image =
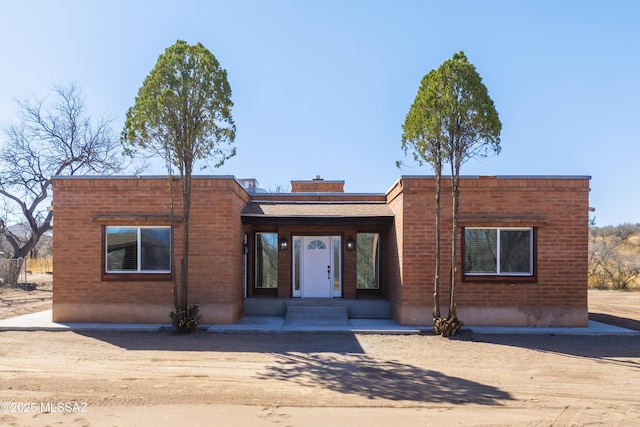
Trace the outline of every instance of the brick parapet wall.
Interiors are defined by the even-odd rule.
[[[256,201],[280,203],[297,202],[359,202],[366,203],[375,202],[386,203],[387,197],[383,194],[377,194],[373,193],[369,194],[329,193],[257,193],[251,195],[251,200]]]
[[[139,316],[142,321],[168,321],[168,310],[173,308],[172,281],[103,281],[103,227],[112,224],[137,226],[150,225],[170,225],[168,218],[171,206],[167,178],[62,178],[54,180],[54,295],[53,300],[54,318],[59,315],[58,320],[77,321],[67,307],[86,305],[108,306],[143,302],[151,306],[167,306],[162,318],[145,318],[144,314]],[[215,319],[228,322],[236,320],[240,316],[243,278],[242,253],[243,229],[239,213],[248,200],[248,195],[235,179],[227,177],[202,179],[195,177],[193,181],[190,229],[190,269],[189,302],[203,304],[225,304],[236,307],[227,319]],[[175,243],[176,274],[179,278],[179,261],[182,256],[182,224],[175,227]],[[174,204],[176,216],[181,217],[181,197],[176,197]],[[179,194],[179,187],[177,182],[174,189]]]
[[[515,177],[462,178],[459,214],[460,226],[472,226],[535,227],[537,232],[537,283],[520,283],[516,281],[463,282],[461,271],[462,248],[460,230],[458,236],[458,275],[457,300],[459,310],[480,312],[484,309],[499,309],[522,310],[528,323],[554,323],[553,319],[544,319],[548,312],[556,312],[555,319],[565,310],[579,312],[586,323],[588,218],[589,179],[576,177]],[[390,205],[396,214],[397,243],[402,274],[400,286],[395,285],[394,295],[400,294],[400,306],[407,315],[400,315],[402,323],[429,323],[432,307],[435,255],[435,240],[434,207],[435,182],[433,178],[411,177],[401,179],[399,184],[402,194],[401,201]],[[448,302],[451,230],[452,223],[450,181],[444,178],[441,198],[442,220],[442,242],[441,301],[445,315]],[[401,208],[403,223],[397,223]]]
[[[315,180],[295,181],[291,181],[291,193],[308,192],[327,192],[344,193],[344,181],[326,181],[322,179],[313,179]]]
[[[387,260],[388,269],[383,273],[384,277],[393,317],[398,319],[400,315],[397,311],[403,300],[403,272],[402,267],[403,263],[404,243],[404,229],[405,225],[404,220],[404,206],[402,189],[399,182],[389,191],[387,203],[394,213],[394,222],[386,242]]]

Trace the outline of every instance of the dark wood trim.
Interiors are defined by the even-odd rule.
[[[259,288],[255,287],[254,285],[252,289],[252,293],[251,297],[268,297],[277,298],[278,296],[278,288]]]
[[[462,281],[468,283],[508,283],[512,284],[527,283],[537,283],[537,278],[535,275],[531,276],[519,276],[497,275],[467,275],[463,274]]]
[[[383,298],[383,294],[381,286],[377,289],[360,289],[356,288],[356,298],[360,299],[373,298],[371,299],[379,298]]]
[[[102,281],[109,282],[139,282],[154,281],[158,282],[163,281],[172,281],[173,277],[172,273],[106,273],[103,269],[102,277]]]
[[[171,225],[171,214],[126,214],[104,214],[94,215],[92,218],[93,221],[103,223],[107,225],[115,224],[120,225],[124,222],[137,224],[138,226],[142,223],[150,223],[166,225]],[[174,216],[174,223],[181,223],[183,219],[181,216]]]
[[[547,223],[546,218],[541,216],[476,216],[470,215],[459,217],[458,224],[462,227],[532,227],[544,225]]]
[[[263,226],[267,225],[306,226],[355,226],[384,225],[393,223],[394,217],[304,217],[277,217],[255,216],[248,216],[242,215],[242,223],[246,225],[254,225]]]

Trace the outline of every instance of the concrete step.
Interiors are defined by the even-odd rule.
[[[348,309],[344,306],[325,306],[313,304],[311,305],[303,305],[295,304],[287,306],[286,319],[287,321],[292,320],[301,320],[346,321],[348,320]]]
[[[302,306],[327,306],[346,307],[349,318],[362,319],[387,319],[391,318],[389,301],[384,299],[344,299],[286,298],[249,298],[244,301],[244,310],[243,315],[248,316],[285,316],[287,312],[287,307]]]

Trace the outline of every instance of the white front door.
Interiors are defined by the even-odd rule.
[[[332,250],[330,237],[324,237],[312,236],[303,238],[303,260],[304,258],[302,297],[321,298],[330,298],[332,289],[332,279],[331,258]]]
[[[329,298],[341,296],[340,260],[340,247],[341,241],[340,236],[299,236],[294,238],[294,287],[293,296],[307,298]]]

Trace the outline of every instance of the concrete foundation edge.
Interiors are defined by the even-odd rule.
[[[588,323],[588,308],[568,307],[487,307],[468,306],[466,307],[458,307],[458,318],[464,322],[465,326],[494,326],[517,327],[586,327]],[[398,324],[406,326],[421,326],[433,324],[432,313],[433,307],[421,306],[404,306],[397,304],[392,304],[391,310],[394,318]],[[447,307],[443,307],[441,315],[446,318],[448,312]]]
[[[95,323],[170,323],[169,313],[175,308],[171,305],[157,304],[135,304],[131,303],[113,304],[73,304],[57,303],[52,306],[52,321],[57,322],[82,323],[90,322]],[[204,324],[231,324],[240,319],[242,312],[242,303],[236,303],[204,304],[200,305],[200,311],[202,315]]]

